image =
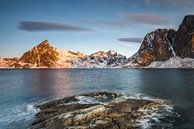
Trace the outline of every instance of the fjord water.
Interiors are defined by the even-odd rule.
[[[194,128],[194,70],[190,69],[119,69],[61,69],[39,70],[0,70],[0,129],[24,129],[28,128],[33,119],[36,109],[32,107],[34,104],[57,98],[84,93],[99,91],[117,92],[136,95],[141,94],[152,97],[166,100],[174,107],[174,111],[178,113],[180,116],[174,119],[173,128],[176,129],[190,129]]]

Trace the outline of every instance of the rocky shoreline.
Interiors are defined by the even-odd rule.
[[[36,114],[36,119],[33,121],[31,129],[132,129],[141,128],[143,120],[147,119],[146,122],[148,122],[148,115],[154,116],[153,114],[156,114],[160,112],[165,112],[166,110],[164,105],[164,101],[160,100],[156,100],[134,99],[130,99],[125,97],[121,94],[116,93],[100,92],[95,93],[91,93],[72,96],[56,100],[54,100],[35,106],[40,110]],[[163,128],[164,125],[162,126],[155,124],[154,126],[157,128]]]

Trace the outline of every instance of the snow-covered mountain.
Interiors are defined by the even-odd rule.
[[[0,58],[0,68],[106,68],[121,67],[128,62],[128,59],[124,56],[120,54],[119,54],[115,51],[111,50],[107,52],[101,51],[99,51],[90,55],[87,55],[81,52],[75,52],[68,50],[62,49],[58,49],[51,46],[50,45],[47,40],[46,40],[42,42],[37,46],[26,52],[19,58]]]
[[[194,68],[194,59],[190,58],[183,58],[176,56],[175,57],[171,57],[171,58],[165,61],[160,61],[154,62],[144,68]]]
[[[179,67],[189,68],[193,67],[194,69],[194,63],[192,58],[194,58],[194,15],[187,15],[183,20],[182,24],[180,25],[178,30],[177,31],[172,29],[158,29],[154,31],[149,33],[145,36],[143,41],[139,49],[129,60],[131,60],[123,67],[129,67],[129,68],[133,67],[144,68],[175,68]]]
[[[19,58],[0,58],[0,68],[194,68],[194,15],[188,15],[184,17],[184,18],[178,30],[168,29],[158,29],[154,31],[149,33],[145,36],[139,49],[133,56],[128,59],[124,56],[112,50],[106,52],[102,51],[99,51],[90,55],[87,55],[81,52],[75,52],[68,50],[62,49],[58,49],[51,46],[50,45],[47,40],[44,41],[30,50],[26,52]]]

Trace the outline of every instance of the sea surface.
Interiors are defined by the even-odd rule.
[[[12,70],[2,69],[0,72],[0,129],[26,129],[30,127],[30,125],[34,118],[34,115],[37,110],[33,105],[52,99],[61,98],[67,96],[79,94],[84,93],[100,91],[117,92],[126,94],[130,94],[135,96],[139,95],[143,95],[152,98],[162,99],[168,102],[173,108],[174,112],[178,114],[177,117],[174,118],[172,128],[175,129],[194,129],[194,70],[190,69],[66,69],[34,70]]]

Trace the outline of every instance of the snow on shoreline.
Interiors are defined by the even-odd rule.
[[[176,56],[175,57],[171,57],[169,60],[165,61],[159,61],[151,63],[149,66],[143,67],[146,68],[194,68],[194,59],[188,58],[183,58]]]
[[[182,58],[177,56],[173,56],[175,57],[171,57],[169,60],[163,61],[158,61],[154,62],[149,65],[145,67],[142,67],[140,66],[136,63],[132,62],[132,61],[125,64],[119,64],[117,61],[116,65],[117,63],[116,67],[112,66],[107,67],[107,66],[104,64],[108,62],[105,61],[105,63],[98,63],[98,65],[92,64],[91,65],[88,61],[82,62],[77,61],[79,62],[74,61],[74,67],[66,67],[69,68],[76,68],[85,69],[102,68],[112,68],[110,69],[119,68],[154,68],[181,68],[185,69],[194,68],[194,59],[190,58]],[[2,59],[0,59],[0,69],[16,69],[12,67],[9,67],[9,65],[4,65],[4,60]],[[44,67],[32,67],[27,69],[57,69],[66,68],[64,67],[52,67],[48,68]],[[26,69],[24,68],[16,68],[19,69]]]

